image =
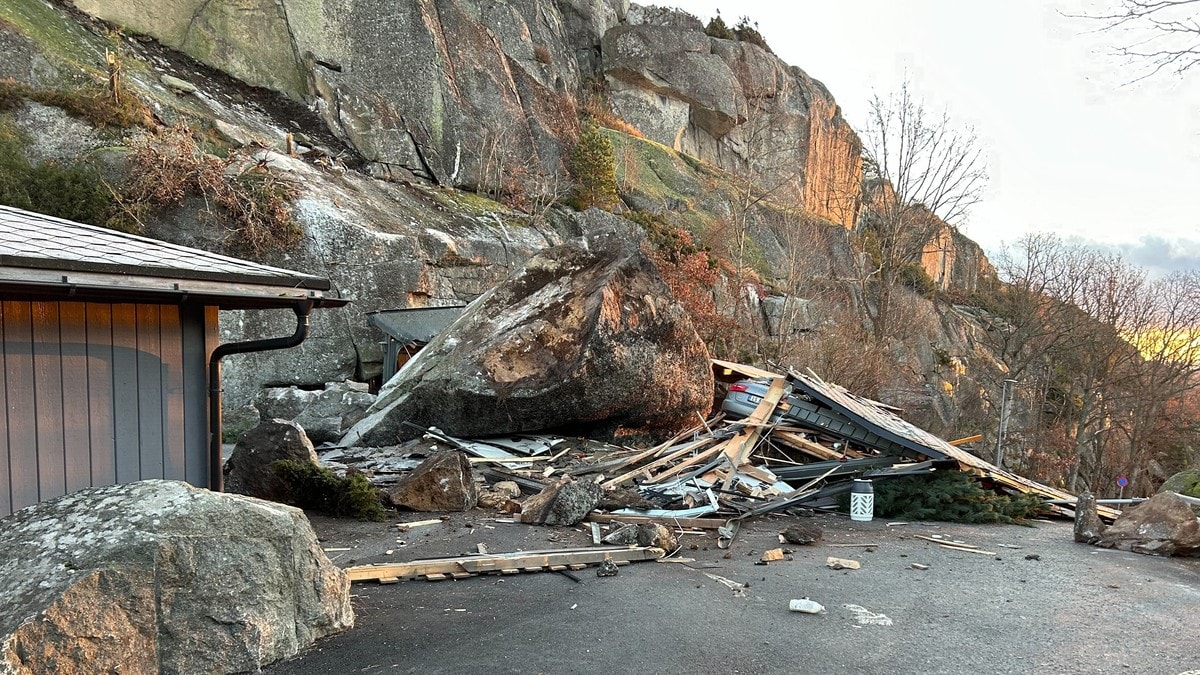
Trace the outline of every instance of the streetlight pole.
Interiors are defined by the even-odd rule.
[[[996,456],[995,463],[999,468],[1003,468],[1003,444],[1009,417],[1011,398],[1011,393],[1017,381],[1013,379],[1007,379],[1003,381],[1000,411],[1000,417],[997,438]]]

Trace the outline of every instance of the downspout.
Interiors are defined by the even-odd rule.
[[[309,316],[314,305],[313,301],[305,301],[293,306],[297,321],[295,332],[291,336],[221,344],[213,350],[209,363],[209,418],[210,440],[209,463],[209,489],[218,492],[223,491],[222,448],[222,408],[221,359],[227,355],[284,349],[298,346],[306,339],[309,329]]]

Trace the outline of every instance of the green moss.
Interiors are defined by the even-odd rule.
[[[1173,491],[1191,497],[1200,498],[1200,469],[1192,469],[1180,472],[1169,478],[1160,489],[1160,492],[1169,491]]]
[[[23,100],[30,100],[45,105],[59,108],[72,116],[85,121],[97,128],[112,127],[126,128],[140,124],[145,120],[144,108],[139,100],[126,92],[119,102],[114,102],[108,91],[96,86],[86,86],[81,88],[61,89],[40,88],[10,79],[0,80],[0,112],[11,111],[21,104]]]
[[[299,507],[314,510],[338,517],[353,517],[365,520],[380,521],[386,519],[386,512],[381,503],[377,491],[362,474],[352,474],[343,478],[336,475],[332,470],[311,464],[287,460],[279,460],[271,464],[272,470],[291,485]]]
[[[47,3],[40,0],[5,0],[0,6],[0,19],[14,27],[21,33],[35,42],[44,54],[54,56],[93,75],[104,74],[104,54],[105,40],[89,32]]]
[[[616,180],[624,191],[643,195],[655,201],[688,204],[693,202],[691,195],[696,190],[697,180],[692,174],[692,167],[677,153],[664,145],[609,129],[602,129],[613,147],[616,166]]]

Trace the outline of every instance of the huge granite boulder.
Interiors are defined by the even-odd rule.
[[[346,382],[326,383],[325,388],[320,390],[303,389],[295,386],[266,388],[256,396],[254,404],[264,419],[281,419],[294,421],[303,428],[309,439],[314,443],[336,443],[352,425],[362,419],[375,400],[375,396],[369,393],[365,384]]]
[[[343,438],[340,445],[382,447],[419,434],[432,425],[449,434],[466,437],[582,427],[610,429],[621,427],[667,432],[694,421],[696,412],[706,413],[711,401],[712,376],[706,349],[682,307],[672,297],[653,264],[627,236],[610,232],[539,253],[512,277],[471,304],[462,315],[413,358],[385,386],[370,413]]]
[[[1194,468],[1182,471],[1175,474],[1168,478],[1160,488],[1159,492],[1175,492],[1189,497],[1200,498],[1200,468]]]
[[[1166,556],[1176,555],[1185,556],[1200,554],[1200,521],[1193,512],[1189,504],[1170,491],[1154,495],[1149,499],[1128,509],[1110,526],[1104,531],[1096,543],[1100,546],[1141,553]]]
[[[318,465],[319,461],[312,444],[301,427],[294,422],[280,419],[270,419],[262,422],[241,437],[223,468],[224,489],[228,492],[284,503],[294,503],[296,498],[291,485],[279,475],[272,465],[277,461],[288,461],[314,466]]]
[[[302,511],[250,498],[197,489],[180,482],[153,480],[84,490],[24,509],[0,521],[0,585],[5,600],[0,604],[0,672],[76,674],[107,673],[229,673],[251,671],[293,655],[317,639],[353,625],[347,578],[326,557]]]

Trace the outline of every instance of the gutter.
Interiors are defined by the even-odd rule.
[[[214,349],[209,359],[209,421],[210,439],[209,462],[209,490],[223,492],[222,432],[222,422],[221,358],[229,355],[285,349],[300,345],[307,337],[309,329],[309,316],[315,304],[311,301],[304,301],[293,306],[297,322],[295,331],[291,336],[221,344]]]

